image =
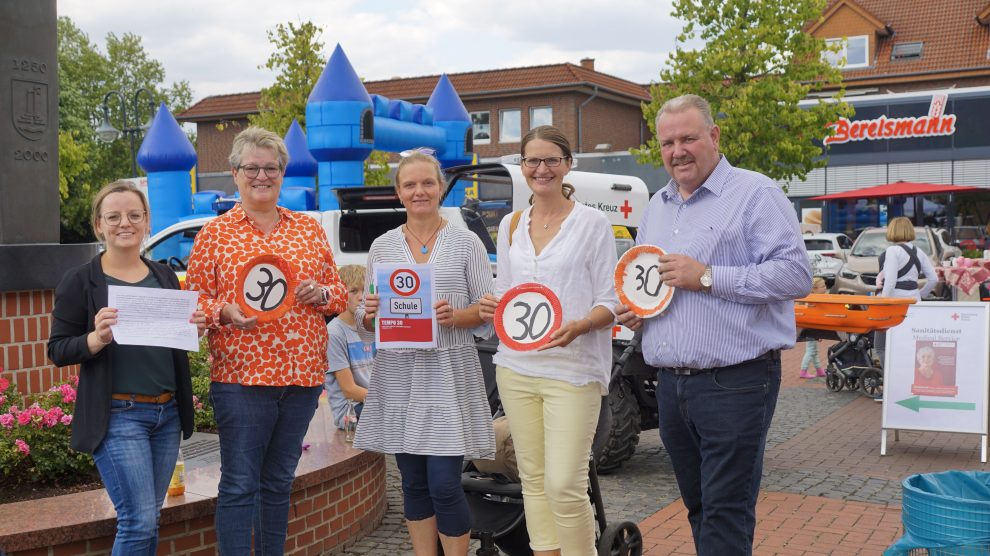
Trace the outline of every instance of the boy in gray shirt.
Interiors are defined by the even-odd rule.
[[[344,429],[348,399],[355,405],[355,412],[359,417],[366,394],[375,353],[374,342],[363,342],[356,331],[354,312],[362,297],[365,269],[363,265],[347,265],[339,268],[339,274],[348,291],[347,310],[339,315],[327,325],[329,337],[327,353],[329,368],[325,383],[329,403],[334,416],[334,424],[339,429]]]

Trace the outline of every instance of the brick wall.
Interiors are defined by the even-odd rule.
[[[328,470],[326,475],[337,475],[318,481],[296,479],[296,489],[292,494],[285,554],[309,556],[341,552],[379,525],[386,510],[384,457],[378,454],[364,453],[346,466],[348,472],[340,476]],[[158,554],[204,556],[216,554],[216,537],[213,511],[214,499],[178,506],[166,506],[162,512]],[[110,535],[41,548],[8,552],[8,556],[92,556],[109,554],[114,538]],[[309,485],[300,488],[301,481]]]
[[[78,366],[54,367],[47,358],[46,346],[51,326],[51,312],[54,301],[54,290],[35,290],[0,293],[0,358],[1,376],[8,378],[22,395],[43,392],[55,384],[65,380],[78,372]]]

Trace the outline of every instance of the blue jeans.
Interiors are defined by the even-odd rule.
[[[112,555],[156,555],[158,540],[159,515],[175,465],[181,437],[181,426],[176,402],[172,400],[164,404],[153,404],[116,400],[111,400],[111,413],[105,437],[93,453],[97,468],[117,514],[117,531],[112,550]]]
[[[404,517],[410,521],[419,521],[436,516],[438,531],[445,536],[456,537],[469,533],[471,526],[471,516],[461,484],[461,475],[463,464],[463,456],[439,456],[399,453],[394,455],[401,475],[404,504]]]
[[[760,485],[767,433],[775,408],[781,382],[781,366],[778,360],[764,360],[690,376],[677,375],[663,370],[659,371],[657,394],[661,440],[669,454],[691,527],[698,556],[751,555],[756,521],[755,507]]]
[[[252,530],[256,555],[282,555],[285,544],[291,488],[306,432],[316,410],[322,386],[308,387],[243,386],[239,384],[212,382],[210,396],[216,416],[221,450],[221,475],[219,483],[215,524],[219,555],[243,555],[251,553]]]

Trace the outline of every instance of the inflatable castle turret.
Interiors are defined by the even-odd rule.
[[[318,163],[309,150],[306,136],[297,120],[293,119],[292,123],[284,139],[289,156],[289,161],[285,170],[283,183],[278,204],[288,209],[300,211],[316,209],[316,180],[318,172]]]
[[[156,233],[190,215],[192,211],[191,169],[195,166],[197,159],[195,149],[182,129],[164,103],[162,102],[142,143],[137,154],[137,162],[147,174],[149,202],[152,208],[151,233]],[[177,239],[176,245],[156,249],[156,256],[176,256],[182,258],[188,256],[188,252],[183,253]]]
[[[426,106],[402,100],[392,100],[380,95],[369,95],[341,47],[337,45],[309,98],[306,111],[309,150],[319,163],[319,210],[335,209],[339,207],[333,188],[363,186],[363,163],[373,149],[389,152],[398,152],[419,147],[432,148],[443,167],[471,162],[471,123],[468,113],[446,75],[442,75]],[[463,201],[463,186],[459,193],[444,204]]]
[[[339,44],[335,49],[308,99],[306,114],[309,150],[318,163],[319,201],[320,211],[340,208],[332,188],[364,185],[364,160],[368,158],[374,146],[374,128],[371,99]]]

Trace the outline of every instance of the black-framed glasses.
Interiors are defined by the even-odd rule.
[[[279,166],[267,166],[261,167],[254,165],[246,165],[242,166],[238,166],[238,170],[243,172],[248,179],[256,179],[263,170],[265,175],[268,179],[276,179],[281,173],[283,169]]]
[[[521,162],[526,166],[530,168],[538,168],[542,162],[548,167],[557,167],[565,160],[567,160],[571,157],[550,157],[544,158],[526,157],[521,159]]]
[[[108,212],[100,216],[106,224],[113,227],[119,226],[122,222],[124,217],[124,213],[116,212]],[[126,213],[127,220],[132,224],[139,224],[144,221],[146,215],[146,211],[133,211]]]

